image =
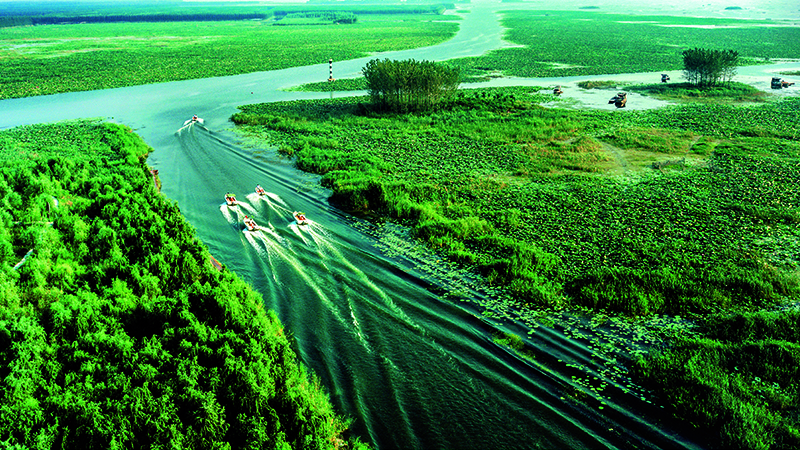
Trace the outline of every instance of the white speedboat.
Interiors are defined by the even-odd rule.
[[[300,225],[306,225],[308,224],[308,220],[303,212],[301,212],[296,211],[292,213],[294,214],[293,215],[297,224]]]
[[[244,220],[244,224],[245,226],[248,231],[255,231],[259,229],[259,227],[253,219],[247,216],[245,216]]]
[[[239,203],[236,199],[235,194],[230,193],[226,193],[225,196],[225,200],[227,205],[230,206],[235,206]]]
[[[194,123],[198,123],[203,124],[204,122],[204,120],[196,115],[192,115],[194,116],[190,119],[184,122],[184,126]]]

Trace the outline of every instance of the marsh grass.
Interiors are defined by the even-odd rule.
[[[741,103],[745,102],[762,103],[768,100],[769,94],[749,85],[736,82],[731,82],[716,86],[701,87],[688,83],[667,83],[626,86],[626,90],[647,94],[661,99],[691,102],[722,103]]]
[[[336,91],[361,91],[367,89],[366,80],[362,77],[357,78],[345,79],[335,79],[333,82],[325,81],[313,83],[309,83],[289,88],[287,91],[319,92]]]
[[[800,296],[798,214],[800,199],[800,146],[795,142],[798,100],[789,99],[757,106],[689,104],[619,115],[601,111],[568,111],[542,108],[536,103],[551,101],[536,88],[469,90],[448,109],[425,115],[378,115],[359,107],[359,98],[250,105],[232,119],[277,144],[291,147],[298,166],[324,175],[321,181],[333,191],[332,202],[346,209],[376,212],[409,225],[416,239],[498,289],[503,307],[487,315],[500,317],[566,307],[615,313],[631,318],[654,318],[661,314],[688,315],[704,325],[706,334],[684,333],[676,345],[664,347],[663,338],[642,338],[647,348],[662,349],[636,361],[634,374],[644,387],[661,394],[674,413],[699,428],[718,434],[723,447],[795,448],[798,441],[796,417],[798,350],[794,316],[758,312]],[[517,352],[521,339],[499,333],[492,340]],[[684,163],[653,169],[653,163],[678,159]]]
[[[500,72],[504,75],[524,77],[552,77],[625,73],[658,72],[684,69],[680,48],[716,48],[723,39],[727,47],[737,49],[745,64],[763,64],[764,58],[795,58],[797,54],[796,41],[796,27],[789,21],[771,21],[669,16],[637,16],[634,24],[629,15],[610,14],[587,11],[520,11],[505,11],[501,24],[508,29],[505,39],[521,47],[494,50],[480,57],[462,58],[450,62],[461,66],[463,74],[475,77]],[[707,28],[725,25],[736,25],[730,28]],[[777,23],[784,23],[786,27],[770,27]]]
[[[523,358],[531,360],[535,359],[535,355],[531,352],[525,349],[525,344],[523,338],[515,334],[506,332],[502,333],[498,332],[492,335],[492,341],[498,345],[506,347]]]
[[[240,74],[327,62],[331,56],[338,60],[358,58],[376,52],[405,49],[436,44],[453,36],[457,28],[456,23],[419,20],[403,20],[394,15],[372,15],[353,24],[336,25],[337,40],[330,41],[331,25],[270,26],[270,21],[230,21],[194,22],[75,24],[0,28],[0,69],[5,76],[0,88],[0,98],[9,98],[136,85],[160,82]]]
[[[533,304],[558,304],[564,292],[572,302],[639,315],[657,312],[702,312],[730,306],[760,307],[797,292],[797,284],[774,269],[760,266],[743,250],[723,251],[733,242],[746,249],[756,233],[786,233],[795,215],[772,201],[795,202],[796,193],[786,187],[786,171],[798,155],[772,138],[723,139],[696,131],[651,126],[671,115],[673,109],[621,116],[539,108],[537,87],[512,90],[473,90],[460,96],[448,110],[426,115],[378,115],[359,108],[359,98],[248,106],[232,118],[235,122],[266,126],[281,146],[291,146],[299,168],[323,174],[322,182],[333,190],[332,200],[345,209],[379,211],[390,216],[413,220],[418,237],[485,275],[491,283],[503,285]],[[680,160],[654,173],[653,163]],[[622,172],[624,179],[610,178]]]
[[[659,389],[663,397],[672,399],[673,409],[698,427],[714,429],[720,431],[720,446],[762,449],[787,449],[800,447],[800,421],[794,412],[800,405],[797,382],[800,378],[800,312],[796,310],[784,311],[763,311],[751,313],[714,315],[705,320],[706,338],[681,339],[676,346],[644,356],[634,366],[635,375],[650,387]]]
[[[577,86],[584,89],[602,89],[617,88],[620,84],[619,82],[611,80],[591,80],[587,81],[583,81],[576,83]]]

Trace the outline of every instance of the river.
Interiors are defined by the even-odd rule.
[[[401,226],[353,217],[331,207],[316,177],[299,171],[272,150],[243,145],[231,130],[230,116],[241,104],[327,96],[332,94],[283,92],[282,87],[328,79],[328,61],[318,65],[244,75],[0,101],[0,129],[27,124],[95,117],[129,125],[155,149],[148,161],[160,172],[164,194],[174,201],[216,258],[252,285],[291,332],[298,356],[321,380],[339,411],[352,419],[355,434],[380,449],[409,448],[702,448],[701,438],[680,431],[650,394],[628,382],[623,363],[614,356],[627,354],[627,345],[617,345],[619,351],[597,352],[597,346],[631,334],[629,330],[589,326],[585,317],[561,316],[547,326],[515,316],[512,309],[492,306],[502,304],[495,292],[483,288],[479,281],[417,246]],[[396,59],[438,60],[480,54],[506,45],[492,5],[476,5],[464,17],[460,32],[452,41],[432,47],[379,55]],[[523,337],[527,358],[493,342],[493,336],[506,332]],[[355,76],[370,58],[334,63],[334,77]],[[255,232],[241,231],[243,215],[252,216],[263,228]],[[294,210],[304,210],[311,223],[298,226],[291,217]],[[232,208],[224,205],[223,194],[233,191],[242,204]],[[205,123],[181,126],[193,113],[201,116]],[[259,183],[268,194],[260,197],[253,191]],[[568,87],[571,80],[555,80]],[[521,85],[538,81],[517,80]],[[537,80],[544,86],[552,80]]]

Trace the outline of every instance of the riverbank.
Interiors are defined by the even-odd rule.
[[[233,447],[286,445],[296,448],[363,448],[356,439],[348,440],[347,421],[337,414],[315,377],[300,365],[278,317],[263,309],[263,299],[231,271],[215,269],[208,261],[213,260],[175,204],[156,191],[146,158],[151,149],[126,127],[102,122],[84,121],[10,129],[0,133],[5,150],[0,177],[4,220],[0,221],[0,332],[7,336],[0,344],[4,375],[0,381],[0,408],[3,412],[2,431],[7,444],[31,447],[47,442],[70,448],[146,447],[156,445],[177,445],[183,448]],[[33,247],[20,267],[11,267],[22,249]],[[52,198],[60,199],[58,210],[41,207]],[[29,226],[15,226],[12,221],[22,221]]]

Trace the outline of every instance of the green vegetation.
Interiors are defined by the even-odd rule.
[[[698,47],[714,49],[732,48],[739,52],[743,64],[762,63],[765,58],[795,58],[800,51],[796,27],[774,27],[782,21],[725,19],[661,16],[635,16],[583,11],[506,11],[502,23],[508,30],[504,39],[524,47],[495,50],[481,57],[457,59],[449,62],[459,65],[465,75],[480,75],[501,72],[509,76],[532,77],[550,77],[626,73],[655,72],[683,69],[681,49]],[[720,28],[725,25],[736,25],[736,28]]]
[[[454,22],[430,21],[430,15],[372,15],[359,18],[358,22],[337,27],[337,38],[332,41],[330,27],[322,25],[271,26],[272,21],[233,21],[211,22],[121,23],[23,26],[0,29],[0,99],[76,91],[98,89],[262,71],[326,62],[331,58],[342,60],[366,56],[370,53],[418,47],[434,44],[452,37],[458,27]]]
[[[795,413],[800,405],[798,386],[800,378],[800,311],[764,312],[725,314],[712,317],[706,322],[706,338],[682,339],[674,346],[651,354],[634,364],[636,375],[645,381],[646,385],[673,401],[672,410],[700,429],[720,429],[719,448],[778,449],[794,449],[800,447],[800,421]]]
[[[398,61],[373,59],[366,64],[362,71],[365,78],[373,108],[380,111],[388,111],[397,113],[430,111],[450,102],[458,89],[459,70],[441,65],[430,61],[418,61],[412,60]]]
[[[701,88],[689,83],[663,83],[643,85],[625,86],[624,89],[654,96],[658,98],[688,102],[733,103],[756,102],[765,102],[768,98],[768,94],[752,86],[743,83],[731,82],[723,85],[711,86]]]
[[[230,20],[266,19],[272,15],[271,9],[258,6],[235,5],[222,3],[208,3],[188,5],[184,2],[166,0],[160,1],[144,0],[135,2],[119,2],[102,4],[98,2],[5,2],[4,7],[0,14],[0,27],[27,25],[35,25],[77,23],[144,22]]]
[[[189,4],[179,1],[166,0],[162,1],[145,0],[132,3],[128,2],[107,3],[85,2],[34,3],[28,2],[8,3],[0,13],[0,28],[13,26],[91,23],[199,21],[267,19],[273,17],[279,19],[306,16],[337,16],[344,20],[339,23],[352,23],[356,16],[365,14],[396,15],[442,14],[448,7],[452,9],[454,5],[437,4],[367,5],[355,3],[347,4],[342,3],[325,5],[280,5],[271,7],[262,5],[234,4],[227,2],[208,2]]]
[[[334,200],[347,209],[374,209],[399,218],[412,220],[420,237],[466,264],[473,264],[492,281],[506,286],[533,305],[576,303],[634,314],[706,312],[736,304],[767,305],[798,289],[790,272],[761,270],[753,254],[745,250],[775,232],[792,240],[797,198],[792,186],[797,115],[790,113],[797,104],[794,99],[757,108],[692,105],[624,115],[542,109],[537,104],[532,89],[461,92],[450,110],[424,116],[363,116],[357,99],[246,106],[232,118],[235,122],[268,127],[278,145],[290,147],[301,169],[323,174],[323,183],[332,188]],[[686,157],[688,163],[660,173],[649,172],[652,163]],[[736,242],[742,250],[729,249]]]
[[[525,349],[525,345],[523,339],[519,336],[515,334],[505,332],[507,333],[497,333],[493,335],[493,341],[497,344],[508,348],[520,356],[527,359],[535,359],[535,356],[529,351]]]
[[[347,424],[337,417],[320,385],[297,362],[288,339],[274,313],[262,310],[262,298],[228,270],[216,271],[209,262],[209,254],[175,204],[158,194],[145,160],[150,148],[128,128],[108,123],[78,122],[17,128],[0,133],[0,302],[0,430],[4,447],[15,448],[347,448],[361,444],[344,441]]]
[[[795,168],[800,162],[798,98],[753,106],[693,103],[654,110],[617,113],[541,108],[538,103],[552,102],[552,96],[537,94],[539,87],[461,91],[449,107],[427,115],[377,115],[362,107],[366,97],[243,106],[231,119],[293,154],[300,169],[323,174],[322,183],[333,191],[331,200],[345,209],[375,211],[404,222],[429,246],[485,276],[486,281],[503,289],[524,309],[578,307],[642,317],[657,314],[687,315],[708,324],[724,322],[725,314],[758,315],[800,295],[799,175]],[[733,339],[724,343],[718,333],[654,353],[637,362],[637,377],[673,404],[675,413],[701,428],[718,431],[726,445],[749,447],[771,442],[774,449],[796,446],[797,421],[791,413],[796,397],[797,340],[770,334],[754,346]],[[515,340],[505,334],[494,339],[514,349]]]
[[[603,80],[605,81],[597,80],[592,80],[590,81],[583,81],[576,83],[577,86],[584,89],[602,89],[615,88],[621,84],[617,81],[609,80]]]
[[[289,13],[281,17],[274,25],[299,25],[322,24],[354,24],[357,20],[357,16],[350,12],[324,12],[307,12]]]
[[[357,15],[421,15],[433,14],[440,15],[447,9],[455,9],[454,4],[450,3],[422,2],[405,2],[405,4],[383,5],[385,4],[372,4],[360,2],[344,2],[336,1],[334,2],[308,2],[308,4],[296,5],[284,5],[276,7],[274,11],[275,15],[278,16],[299,12],[350,12]]]
[[[287,89],[289,91],[321,92],[330,91],[351,91],[366,90],[368,89],[366,79],[362,77],[357,78],[341,79],[336,79],[332,82],[326,81],[314,83],[309,83]]]
[[[712,50],[700,48],[695,48],[682,51],[684,66],[683,72],[685,77],[690,83],[701,87],[714,86],[731,81],[736,72],[736,68],[739,64],[739,56],[738,52],[731,50]]]

